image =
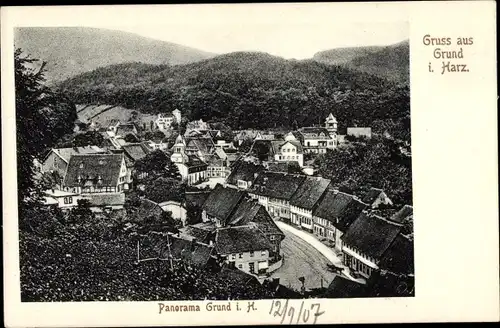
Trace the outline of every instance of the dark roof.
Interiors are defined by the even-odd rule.
[[[370,205],[373,204],[378,197],[383,193],[383,190],[381,189],[375,188],[371,188],[364,196],[362,199],[363,202]]]
[[[204,154],[208,154],[210,151],[214,146],[213,142],[211,138],[186,138],[186,148],[189,149],[196,149],[203,153]]]
[[[225,222],[233,212],[236,207],[245,194],[238,190],[231,188],[225,188],[221,185],[217,184],[208,197],[203,205],[203,210],[205,210],[208,215],[215,217]]]
[[[227,179],[227,184],[237,185],[238,180],[248,181],[252,181],[252,182],[256,179],[255,175],[263,171],[263,167],[261,165],[257,165],[249,162],[239,161],[235,163],[231,172]]]
[[[132,161],[136,161],[146,156],[150,151],[147,147],[147,146],[142,143],[128,143],[130,144],[123,145],[122,148],[126,156],[130,158]]]
[[[223,255],[230,254],[241,253],[251,251],[259,251],[271,249],[271,245],[267,238],[256,226],[249,225],[247,226],[242,226],[223,228],[217,230],[216,237],[216,248],[219,254]]]
[[[247,225],[251,223],[254,223],[260,231],[266,234],[283,234],[283,233],[276,224],[264,207],[256,201],[252,200],[245,200],[240,202],[234,213],[229,220],[228,224],[234,226]]]
[[[91,206],[95,206],[99,207],[104,206],[119,206],[124,205],[125,201],[125,197],[124,193],[92,193],[85,196],[85,199],[88,199],[91,205]]]
[[[210,239],[210,235],[213,233],[211,231],[194,226],[188,226],[181,229],[180,230],[182,233],[196,239],[198,241],[203,243],[208,244]]]
[[[214,154],[210,154],[205,157],[207,162],[208,166],[215,167],[221,167],[225,166],[225,160],[222,159],[218,156]]]
[[[330,184],[331,180],[318,177],[306,177],[304,181],[300,186],[292,197],[290,201],[290,205],[310,210],[317,204],[323,194],[326,190]]]
[[[138,127],[133,123],[125,123],[119,125],[116,130],[116,135],[126,136],[128,134],[134,134],[138,129]]]
[[[333,223],[335,227],[341,231],[345,232],[349,226],[360,214],[367,206],[366,204],[362,203],[352,195],[347,194],[334,189],[327,189],[314,211],[313,215],[327,220]]]
[[[296,161],[281,161],[279,162],[271,162],[267,164],[267,170],[271,172],[276,172],[289,173],[293,174],[294,173],[302,172],[302,170],[298,162]]]
[[[414,274],[414,245],[412,240],[402,234],[398,234],[393,242],[384,254],[381,259],[379,264],[378,264],[381,269],[387,270],[395,273],[410,274]]]
[[[140,199],[140,204],[136,207],[135,212],[135,217],[140,218],[144,218],[152,216],[156,216],[159,217],[163,215],[164,213],[163,209],[157,203],[147,199]]]
[[[209,191],[191,192],[186,191],[185,193],[186,207],[190,207],[192,206],[199,207],[201,208],[208,197],[210,193]]]
[[[249,191],[250,192],[259,195],[275,198],[289,200],[291,199],[293,195],[300,186],[304,180],[305,176],[294,175],[275,172],[264,172],[259,175]]]
[[[350,226],[346,232],[341,238],[344,244],[372,257],[376,259],[380,259],[400,232],[402,227],[401,225],[390,222],[380,217],[363,212]]]
[[[406,205],[402,208],[390,218],[390,220],[395,222],[402,223],[408,218],[413,216],[413,207],[409,205]]]
[[[259,281],[256,277],[238,269],[233,269],[225,267],[221,271],[216,274],[219,278],[222,278],[222,280],[235,282],[241,286],[247,286],[252,285],[261,287],[261,285]]]
[[[309,138],[316,138],[320,136],[321,133],[322,137],[330,138],[330,135],[327,129],[322,127],[304,127],[298,130],[299,134],[300,132],[300,137],[308,139]]]
[[[187,155],[188,159],[188,161],[184,164],[189,168],[204,166],[207,166],[207,164],[201,160],[198,156],[194,155]]]
[[[336,275],[328,287],[325,293],[324,298],[350,298],[363,297],[365,293],[365,285],[361,284],[357,282],[343,277],[339,275]]]
[[[110,186],[114,186],[118,184],[118,180],[123,159],[124,159],[123,154],[89,154],[87,155],[75,155],[71,156],[69,162],[63,184],[67,187],[80,186],[84,183],[90,183],[97,185]]]
[[[207,263],[214,251],[213,245],[211,246],[177,237],[171,234],[154,233],[154,232],[142,237],[141,244],[141,258],[156,257],[166,259],[171,255],[174,260],[181,260],[196,265],[203,266]]]

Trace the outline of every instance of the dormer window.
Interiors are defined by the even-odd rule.
[[[81,182],[82,178],[80,175],[77,177],[77,181],[80,182]]]
[[[84,165],[83,163],[80,163],[79,168],[82,169],[83,169]]]
[[[102,159],[99,160],[99,165],[104,165],[105,163],[106,162]]]

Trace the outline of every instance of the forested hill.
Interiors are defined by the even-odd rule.
[[[358,125],[390,130],[402,134],[409,133],[409,89],[379,77],[347,68],[320,63],[313,60],[300,61],[287,60],[264,53],[250,52],[238,52],[218,56],[192,64],[173,66],[132,63],[108,66],[73,77],[59,84],[60,89],[76,103],[94,103],[115,104],[149,113],[168,112],[178,107],[189,119],[217,120],[236,128],[295,127],[321,123],[330,111],[336,116],[342,127]],[[402,125],[402,120],[408,118],[408,127]]]
[[[105,29],[81,27],[46,27],[40,28],[32,27],[26,28],[15,29],[15,46],[22,48],[24,52],[35,58],[47,61],[46,72],[46,77],[49,82],[59,81],[96,68],[114,64],[129,62],[141,62],[151,64],[168,64],[172,65],[189,63],[213,57],[214,54],[176,44],[148,38],[131,33]]]
[[[350,48],[341,48],[328,50],[316,53],[313,58],[316,61],[329,64],[342,65],[364,72],[377,75],[399,83],[409,84],[409,41],[405,40],[396,44],[387,46],[358,47]]]

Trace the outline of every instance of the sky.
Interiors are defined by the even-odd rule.
[[[227,24],[222,23],[216,24],[200,24],[184,25],[165,24],[160,26],[156,25],[121,26],[93,26],[134,33],[143,36],[184,45],[202,50],[219,54],[237,51],[261,51],[289,59],[293,58],[298,59],[311,58],[316,52],[333,48],[376,45],[389,45],[408,39],[408,26],[407,22],[381,23],[359,23],[321,24],[303,23],[282,25],[269,23],[257,23]]]
[[[105,28],[125,31],[156,39],[175,43],[219,54],[237,51],[260,51],[287,58],[303,59],[312,57],[316,52],[333,48],[393,44],[409,38],[408,14],[405,6],[394,6],[384,3],[325,3],[297,4],[282,4],[197,5],[113,7],[106,9],[89,9],[77,16],[67,17],[58,16],[59,25],[74,25]]]

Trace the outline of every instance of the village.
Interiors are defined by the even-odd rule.
[[[156,254],[141,254],[141,243],[137,244],[137,261],[150,257],[188,262],[201,267],[217,265],[239,272],[258,282],[273,281],[294,295],[313,295],[317,297],[363,297],[373,284],[382,284],[396,293],[407,294],[413,287],[413,241],[403,226],[413,218],[413,208],[409,205],[402,206],[386,217],[378,210],[393,205],[388,191],[372,187],[362,198],[334,188],[334,182],[319,175],[314,163],[316,156],[350,145],[352,141],[366,141],[372,138],[371,127],[346,127],[346,135],[339,134],[339,123],[332,112],[315,126],[300,127],[294,131],[254,130],[226,131],[201,120],[187,121],[177,108],[170,113],[158,114],[149,124],[132,120],[125,121],[112,120],[103,124],[81,119],[76,121],[74,131],[76,135],[91,131],[102,136],[104,144],[78,147],[53,148],[35,162],[39,175],[50,173],[60,179],[53,188],[45,191],[44,204],[66,211],[76,207],[85,199],[95,214],[126,213],[126,202],[132,191],[141,187],[141,181],[149,172],[136,173],[137,163],[156,151],[162,153],[175,165],[186,190],[182,198],[165,195],[164,199],[140,199],[141,216],[159,216],[167,212],[178,224],[178,232],[157,235],[147,243],[156,243]],[[314,289],[322,292],[314,295]],[[86,111],[81,105],[79,112]]]

